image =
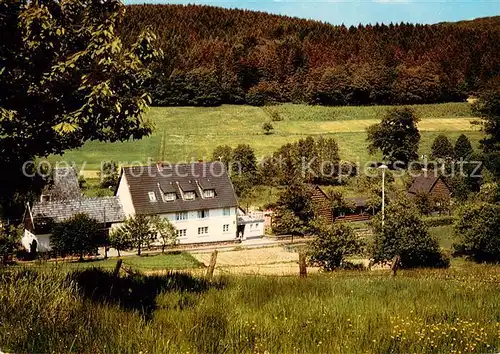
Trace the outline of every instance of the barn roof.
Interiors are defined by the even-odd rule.
[[[120,178],[125,177],[128,185],[136,213],[150,215],[178,212],[231,207],[237,207],[237,198],[232,184],[224,165],[219,162],[198,162],[198,163],[166,165],[123,167]],[[187,200],[182,197],[185,192],[194,192],[196,197],[192,200]],[[211,197],[203,197],[203,191],[208,189],[213,190],[215,195]],[[166,193],[176,193],[176,198],[172,201],[164,199]],[[150,201],[149,193],[154,193],[156,201]]]
[[[57,222],[61,222],[66,220],[79,213],[84,213],[95,219],[101,223],[111,223],[124,221],[125,217],[121,203],[118,197],[103,197],[101,198],[83,198],[70,200],[48,201],[35,203],[31,211],[35,225],[37,218],[50,218]]]
[[[432,189],[437,182],[443,176],[437,175],[424,173],[414,178],[412,183],[408,190],[409,194],[416,194],[423,193],[427,194],[431,192]]]

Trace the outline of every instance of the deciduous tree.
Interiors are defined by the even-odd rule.
[[[437,159],[441,159],[452,158],[454,155],[454,150],[453,146],[448,138],[443,134],[439,134],[435,139],[431,147],[432,153],[432,158]]]
[[[363,250],[364,242],[359,238],[351,227],[344,223],[337,223],[330,225],[318,225],[316,228],[316,237],[311,244],[310,257],[310,261],[314,264],[319,266],[326,271],[331,271],[339,268],[345,265],[346,257],[358,254]]]
[[[418,149],[420,138],[420,134],[417,125],[419,120],[416,115],[414,110],[410,108],[405,107],[401,108],[390,108],[382,119],[381,123],[370,126],[367,130],[367,139],[369,143],[368,150],[372,154],[379,150],[382,152],[384,159],[393,162],[400,161],[406,164],[418,158]]]
[[[372,251],[373,257],[375,261],[383,261],[390,260],[397,256],[401,256],[401,263],[404,268],[427,267],[446,267],[450,264],[442,254],[439,247],[438,241],[430,235],[427,227],[424,223],[415,209],[406,199],[404,198],[391,202],[385,211],[384,227],[382,225],[380,212],[373,218],[371,223],[374,233],[374,241]]]
[[[26,2],[15,0],[1,2],[0,32],[3,38],[0,44],[0,146],[2,161],[0,165],[9,174],[3,174],[0,183],[9,188],[2,188],[2,200],[8,200],[12,197],[19,182],[30,183],[21,170],[23,163],[28,160],[53,154],[61,154],[66,150],[80,147],[88,140],[111,141],[123,141],[132,138],[138,139],[151,133],[151,126],[142,116],[150,100],[145,84],[151,75],[147,65],[158,58],[162,54],[152,46],[156,36],[147,30],[142,33],[133,46],[125,47],[116,33],[116,29],[122,19],[125,8],[119,0],[105,1],[77,0],[61,1],[54,0]]]

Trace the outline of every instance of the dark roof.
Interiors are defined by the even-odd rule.
[[[158,166],[145,166],[123,167],[120,178],[125,177],[127,181],[136,213],[149,215],[217,208],[232,207],[237,206],[237,198],[232,184],[225,168],[222,163],[218,162],[205,163],[200,161],[199,163]],[[204,189],[214,189],[215,197],[203,199],[202,194]],[[176,201],[165,201],[162,194],[175,192],[177,196]],[[183,200],[181,195],[186,192],[195,192],[195,200]],[[150,192],[155,193],[157,202],[151,202],[148,197]]]
[[[351,197],[349,198],[345,198],[345,200],[350,202],[354,203],[356,207],[365,207],[367,203],[367,202],[366,198],[362,197]]]
[[[432,173],[424,173],[414,178],[412,184],[408,189],[408,193],[413,194],[423,193],[426,194],[430,193],[432,189],[438,180],[443,177],[437,175],[437,176]]]
[[[34,204],[31,212],[36,226],[36,219],[39,218],[46,217],[54,219],[54,221],[59,222],[66,220],[79,213],[84,213],[97,220],[101,223],[110,223],[123,221],[125,217],[121,203],[119,198],[115,196],[114,197],[92,198],[85,198],[62,201],[53,201],[39,202]]]
[[[68,200],[77,199],[81,198],[81,192],[78,181],[78,177],[76,172],[74,168],[70,167],[66,167],[64,168],[55,168],[51,177],[52,179],[49,183],[45,188],[42,194],[49,195],[52,201],[59,200]]]

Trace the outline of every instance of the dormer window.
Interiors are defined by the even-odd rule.
[[[157,202],[156,195],[154,192],[149,192],[148,194],[150,202]]]
[[[215,191],[212,189],[206,189],[208,190],[204,190],[203,193],[204,198],[213,198],[215,195]]]
[[[185,192],[184,195],[184,199],[187,200],[194,200],[195,198],[195,192]]]
[[[50,195],[42,194],[40,198],[40,201],[43,202],[49,202],[51,201],[51,197]]]
[[[175,201],[176,199],[176,193],[166,193],[165,196],[165,201]]]

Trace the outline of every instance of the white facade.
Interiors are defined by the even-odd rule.
[[[31,243],[35,240],[37,241],[37,252],[46,252],[51,251],[50,234],[44,234],[36,235],[29,231],[30,230],[25,230],[22,238],[21,239],[21,243],[26,250],[30,251],[31,247]]]
[[[178,242],[182,244],[190,243],[218,242],[235,240],[237,235],[237,221],[236,206],[230,208],[210,209],[203,211],[193,211],[164,214],[160,216],[166,218],[171,222],[178,231]]]
[[[119,198],[123,208],[126,217],[130,216],[131,215],[135,215],[135,209],[132,200],[132,198],[128,184],[125,174],[122,174],[118,188],[116,194]]]

